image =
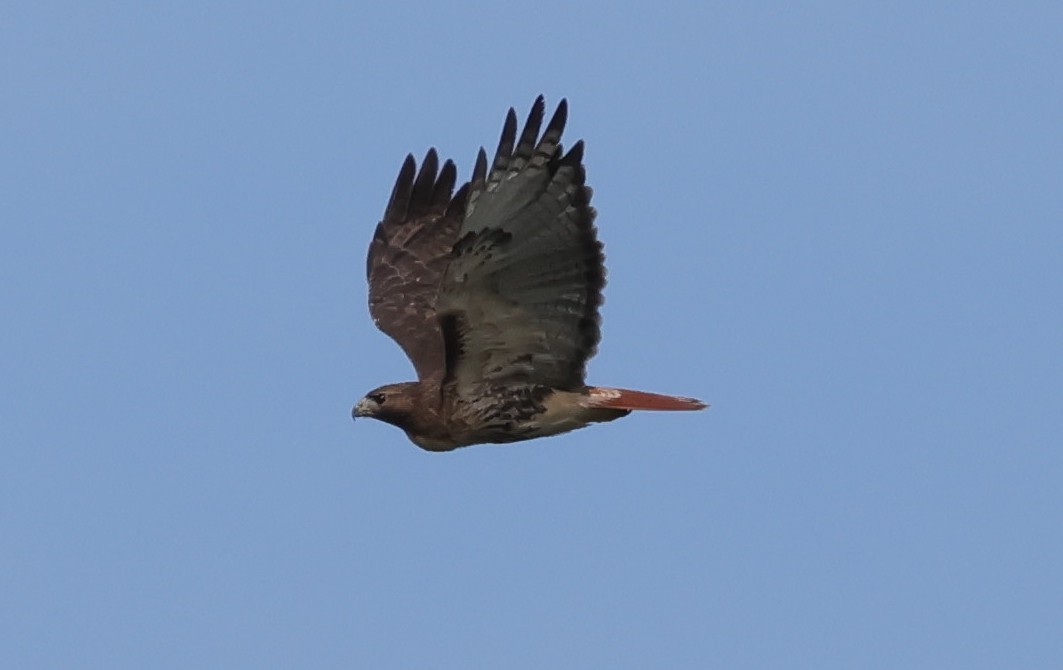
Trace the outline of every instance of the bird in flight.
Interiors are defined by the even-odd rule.
[[[567,102],[562,100],[540,136],[545,109],[542,95],[535,102],[518,137],[516,112],[510,109],[491,165],[481,147],[470,181],[456,189],[456,166],[449,159],[440,167],[436,149],[429,149],[419,169],[412,154],[403,163],[381,222],[377,225],[368,253],[369,310],[376,325],[400,345],[416,369],[418,381],[387,384],[371,391],[353,407],[352,417],[371,417],[400,427],[417,446],[434,452],[482,443],[506,443],[553,435],[625,416],[633,410],[700,410],[707,406],[697,399],[586,385],[585,368],[600,340],[599,308],[605,283],[604,254],[596,233],[590,188],[585,185],[582,140],[565,151],[560,142],[567,117]]]

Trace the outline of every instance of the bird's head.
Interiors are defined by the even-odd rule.
[[[352,418],[367,417],[374,418],[403,428],[414,408],[414,400],[416,395],[413,382],[396,384],[391,384],[379,387],[368,393],[353,406],[352,413]]]

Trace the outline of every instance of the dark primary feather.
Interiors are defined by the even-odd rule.
[[[482,152],[473,176],[465,216],[457,233],[452,259],[445,272],[437,309],[443,318],[447,355],[447,380],[460,396],[471,397],[504,384],[529,384],[569,390],[583,388],[586,362],[593,355],[600,338],[598,310],[605,281],[604,256],[593,225],[594,213],[582,163],[583,144],[579,141],[565,154],[559,141],[566,122],[567,104],[562,100],[540,139],[545,104],[540,96],[535,103],[518,140],[516,114],[511,108],[489,173]]]
[[[376,228],[367,259],[370,311],[376,325],[399,343],[413,364],[420,380],[441,379],[444,371],[443,341],[436,317],[436,305],[440,281],[447,264],[465,208],[467,184],[452,195],[456,179],[456,167],[448,159],[439,170],[437,153],[432,148],[426,155],[419,172],[413,155],[408,155],[400,171],[382,220]]]

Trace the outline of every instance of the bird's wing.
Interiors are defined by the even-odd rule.
[[[451,161],[446,161],[440,170],[436,152],[433,148],[426,155],[419,172],[413,155],[408,155],[399,173],[382,221],[377,226],[368,252],[367,267],[370,312],[376,325],[400,345],[415,367],[419,380],[441,379],[444,372],[444,346],[435,310],[440,283],[464,214],[468,183],[453,194],[457,171]]]
[[[594,354],[600,338],[598,310],[605,281],[604,258],[593,223],[595,213],[590,205],[591,191],[585,184],[582,142],[577,142],[566,154],[559,142],[567,117],[567,103],[562,100],[540,139],[539,133],[545,112],[542,96],[535,102],[518,140],[516,113],[510,109],[489,174],[482,149],[473,176],[466,210],[442,284],[438,310],[446,345],[446,383],[460,396],[470,397],[499,386],[525,384],[572,390],[583,387],[586,361]]]

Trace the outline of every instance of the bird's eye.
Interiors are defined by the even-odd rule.
[[[375,403],[379,405],[385,404],[386,396],[384,393],[376,392],[378,393],[372,393],[368,395],[368,398]]]

